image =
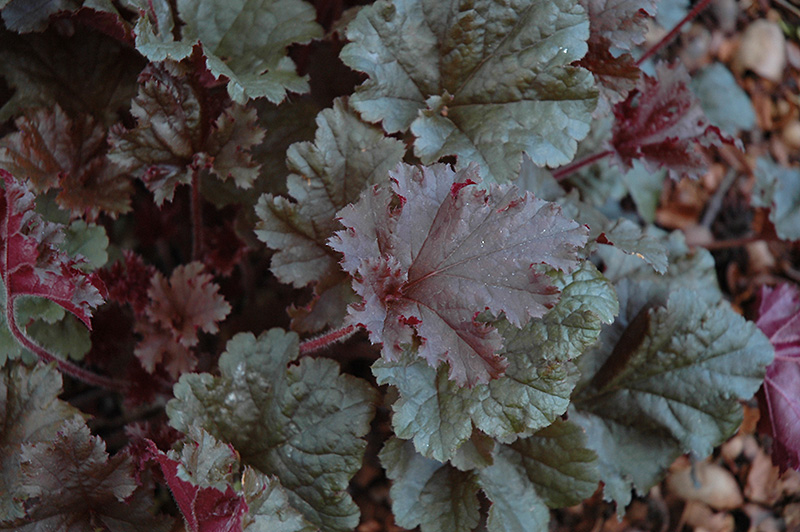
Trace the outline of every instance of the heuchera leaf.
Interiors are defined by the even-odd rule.
[[[291,145],[287,153],[287,163],[292,172],[287,179],[289,194],[294,201],[268,193],[259,200],[256,211],[261,221],[256,227],[256,235],[271,248],[278,251],[271,258],[271,270],[280,281],[301,288],[312,282],[319,282],[341,271],[338,265],[339,257],[325,244],[339,226],[336,220],[336,213],[345,206],[358,200],[360,192],[368,186],[385,182],[389,171],[395,168],[404,154],[404,145],[399,141],[385,137],[380,130],[361,121],[344,100],[337,98],[332,109],[326,109],[317,116],[317,131],[314,143],[304,142]]]
[[[795,241],[800,239],[800,194],[800,172],[796,167],[789,168],[778,165],[769,158],[763,157],[758,159],[755,171],[756,185],[751,196],[751,202],[753,206],[770,208],[769,219],[774,224],[776,232],[781,239]]]
[[[90,332],[76,316],[66,312],[64,308],[52,301],[38,297],[22,296],[17,299],[14,307],[16,322],[33,341],[54,355],[79,360],[91,349]],[[58,249],[65,251],[76,261],[74,266],[87,274],[104,263],[107,259],[108,238],[103,227],[77,220],[63,230],[64,240],[58,244]],[[0,364],[5,362],[6,358],[20,358],[29,364],[38,358],[18,342],[9,329],[5,314],[0,319]],[[6,298],[5,288],[0,283],[0,301]]]
[[[582,0],[582,4],[586,9],[590,22],[590,47],[591,39],[600,38],[608,40],[610,46],[620,50],[631,51],[635,46],[644,43],[647,28],[647,22],[656,12],[656,2],[652,0]]]
[[[48,0],[36,2],[35,7],[23,0],[4,0],[9,5],[3,6],[2,16],[5,27],[10,30],[21,33],[44,30],[48,24],[50,16],[58,12],[77,9],[80,5],[80,0]]]
[[[525,532],[533,530],[546,530],[549,519],[548,506],[558,507],[576,504],[593,493],[597,485],[596,455],[585,447],[586,439],[580,427],[573,423],[558,421],[553,425],[511,445],[498,445],[494,452],[493,465],[474,471],[461,471],[450,465],[426,458],[416,453],[412,443],[395,438],[389,440],[380,454],[381,462],[393,482],[390,494],[396,523],[405,528],[420,526],[422,532],[467,532],[474,530],[479,518],[478,491],[482,490],[491,503],[486,529],[491,532]]]
[[[78,263],[56,247],[62,235],[59,225],[42,220],[34,211],[34,194],[22,183],[18,181],[7,172],[0,170],[5,188],[0,194],[0,274],[6,291],[5,306],[7,319],[13,311],[15,299],[24,295],[41,297],[51,300],[73,314],[90,329],[91,309],[103,303],[104,286],[98,277],[84,273],[76,267]]]
[[[43,33],[20,35],[7,31],[0,31],[0,71],[15,92],[0,110],[0,120],[4,121],[19,113],[22,109],[34,107],[52,107],[55,102],[70,116],[91,115],[106,125],[119,121],[119,110],[130,106],[130,98],[136,94],[136,77],[144,66],[144,61],[135,50],[111,38],[79,25],[71,34],[65,35],[52,28]]]
[[[456,532],[473,530],[479,521],[478,498],[479,487],[473,472],[462,472],[451,466],[422,456],[416,453],[411,442],[392,437],[385,445],[380,454],[381,463],[386,470],[387,476],[393,481],[390,493],[395,522],[400,526],[409,529],[419,526],[422,532]]]
[[[172,8],[169,0],[138,0],[140,5],[139,16],[134,29],[135,37],[135,48],[152,62],[163,61],[167,59],[179,61],[191,55],[193,50],[193,44],[174,41],[173,31],[175,26],[172,13]]]
[[[319,319],[320,325],[341,323],[347,303],[354,299],[339,288],[342,283],[350,284],[338,265],[340,256],[327,246],[327,241],[339,227],[335,213],[350,203],[357,201],[360,193],[367,186],[386,181],[388,172],[400,162],[405,150],[402,142],[385,137],[382,131],[361,121],[344,100],[337,98],[332,109],[323,110],[317,117],[318,127],[314,143],[304,142],[293,144],[287,152],[287,164],[292,171],[287,180],[289,194],[295,201],[270,194],[263,195],[255,209],[260,221],[255,227],[256,236],[277,252],[271,257],[271,270],[281,282],[292,284],[298,288],[315,283],[315,307],[320,298],[326,298],[325,291],[332,291],[339,304],[331,308],[319,305],[325,317]]]
[[[417,453],[441,461],[452,460],[476,428],[500,441],[510,442],[520,437],[528,436],[551,423],[567,409],[571,392],[578,379],[577,370],[571,361],[596,341],[603,323],[611,323],[618,310],[612,286],[590,263],[585,263],[570,275],[553,275],[553,283],[562,289],[561,299],[556,306],[541,318],[532,320],[520,330],[501,320],[496,324],[505,344],[501,352],[510,362],[505,375],[486,384],[479,384],[470,389],[462,388],[447,379],[445,368],[433,369],[424,361],[405,352],[397,362],[377,361],[372,367],[379,384],[390,384],[396,387],[401,395],[393,405],[392,425],[398,438],[413,439]]]
[[[151,510],[154,499],[142,489],[137,490],[137,483],[133,476],[133,464],[130,457],[121,452],[109,459],[103,440],[92,435],[84,421],[76,417],[65,422],[52,441],[24,445],[21,454],[21,487],[24,494],[35,499],[25,519],[13,522],[13,530],[21,532],[44,532],[52,530],[94,530],[98,528],[112,532],[132,532],[143,529],[166,532],[172,528],[168,519],[154,517]]]
[[[646,21],[656,11],[654,0],[582,0],[582,4],[586,9],[590,23],[590,36],[588,42],[588,52],[577,64],[591,71],[594,75],[600,89],[601,100],[595,115],[605,114],[609,110],[609,106],[624,100],[626,95],[635,87],[641,73],[630,53],[620,53],[620,51],[629,52],[637,45],[643,42],[647,28]],[[617,52],[612,54],[612,48]]]
[[[0,142],[0,167],[15,175],[27,176],[37,194],[55,188],[61,189],[55,200],[61,207],[70,212],[73,218],[83,217],[90,221],[95,220],[102,212],[113,217],[131,210],[132,182],[123,170],[107,159],[106,129],[88,114],[73,120],[58,106],[50,109],[38,109],[18,118],[15,123],[19,131],[6,136]]]
[[[574,190],[559,201],[566,215],[571,217],[585,224],[589,229],[590,248],[594,248],[599,244],[608,245],[619,251],[638,258],[652,266],[655,271],[662,274],[666,272],[668,266],[667,251],[664,245],[656,238],[646,232],[637,224],[625,218],[609,219],[602,211],[578,199],[578,192]]]
[[[287,91],[302,93],[309,91],[307,79],[296,74],[294,62],[287,56],[287,48],[294,43],[305,43],[322,36],[322,29],[315,21],[316,11],[310,3],[300,0],[178,0],[177,4],[180,17],[186,24],[182,29],[182,43],[192,45],[199,41],[202,45],[209,70],[215,78],[228,78],[227,89],[231,98],[241,104],[252,98],[265,97],[273,103],[279,103],[285,98]]]
[[[222,180],[232,179],[239,188],[249,188],[258,175],[258,166],[250,156],[250,148],[262,140],[263,132],[256,124],[256,112],[236,104],[225,106],[215,115],[204,103],[203,88],[189,82],[187,66],[168,61],[163,63],[149,65],[139,77],[140,87],[139,93],[132,103],[131,112],[137,119],[137,127],[127,131],[120,128],[113,129],[109,139],[112,145],[109,158],[127,171],[140,178],[154,195],[157,204],[172,200],[176,186],[191,183],[192,174],[207,169]]]
[[[765,380],[758,395],[761,414],[758,427],[772,436],[772,461],[783,470],[789,468],[800,469],[800,397],[797,386],[800,367],[800,292],[795,285],[784,284],[774,288],[763,286],[760,296],[759,316],[756,324],[767,336],[775,349],[775,360],[767,367]]]
[[[692,76],[691,87],[697,96],[710,122],[727,132],[736,133],[742,130],[748,131],[754,128],[756,124],[756,118],[752,103],[748,95],[737,82],[733,74],[723,63],[715,62]],[[724,94],[725,98],[720,98],[720,94]]]
[[[251,530],[268,530],[272,532],[311,532],[316,529],[290,506],[287,495],[274,478],[269,478],[249,467],[239,474],[240,465],[238,455],[231,445],[219,442],[204,430],[190,426],[190,435],[184,443],[181,452],[171,451],[167,453],[159,451],[151,441],[147,441],[147,454],[158,462],[190,532],[235,532]],[[240,483],[240,487],[235,490],[234,483]]]
[[[160,272],[156,272],[150,280],[148,292],[149,302],[144,310],[145,317],[140,315],[135,329],[143,338],[136,346],[135,353],[145,369],[152,373],[160,362],[175,379],[179,375],[194,368],[196,360],[190,349],[197,346],[199,329],[208,333],[217,333],[219,323],[230,313],[231,307],[219,293],[219,286],[213,282],[213,276],[206,272],[202,263],[194,262],[176,268],[168,281]]]
[[[479,482],[485,494],[492,502],[487,521],[487,529],[491,532],[524,532],[534,530],[546,530],[549,519],[548,507],[555,508],[575,505],[592,494],[598,486],[597,455],[587,448],[586,434],[576,423],[559,421],[532,436],[509,445],[499,446],[493,464],[478,473]]]
[[[25,497],[21,492],[19,470],[22,445],[51,441],[64,421],[79,416],[79,411],[67,403],[58,399],[62,382],[60,373],[53,367],[40,364],[30,369],[20,364],[6,363],[0,372],[0,424],[4,428],[0,433],[0,514],[0,529],[6,521],[24,517],[25,513],[22,501]]]
[[[353,287],[363,301],[348,308],[351,323],[365,326],[373,343],[382,343],[385,359],[396,360],[403,348],[417,337],[419,355],[435,368],[443,361],[449,364],[449,378],[461,385],[484,383],[503,374],[508,363],[498,353],[503,343],[494,327],[476,320],[477,314],[487,309],[498,316],[502,311],[509,322],[519,327],[533,317],[540,317],[558,301],[558,292],[548,277],[532,268],[542,264],[568,272],[578,266],[577,249],[585,243],[586,229],[562,216],[557,205],[536,199],[529,194],[519,198],[517,188],[506,185],[492,185],[488,192],[477,187],[478,171],[473,166],[456,173],[445,165],[417,168],[403,164],[390,174],[393,188],[375,187],[364,192],[359,202],[340,211],[341,223],[347,228],[330,239],[331,247],[345,254],[341,266],[354,277]]]
[[[358,523],[358,509],[346,491],[348,482],[360,467],[366,443],[360,437],[368,432],[375,394],[368,384],[353,377],[339,374],[336,363],[328,359],[302,358],[298,364],[287,367],[299,354],[297,335],[274,329],[257,337],[243,332],[230,340],[219,361],[220,377],[200,373],[183,375],[174,388],[175,398],[167,406],[170,424],[186,433],[191,426],[200,426],[222,441],[232,444],[245,464],[265,475],[275,476],[286,491],[290,505],[323,531],[351,531]]]
[[[614,324],[604,329],[596,346],[577,360],[584,378],[573,399],[570,418],[578,421],[587,432],[589,445],[599,455],[601,479],[605,484],[605,497],[616,501],[620,512],[631,501],[631,488],[643,493],[657,482],[675,457],[688,452],[703,458],[735,431],[741,422],[742,411],[738,401],[751,398],[762,382],[766,365],[772,360],[772,349],[766,337],[719,299],[706,293],[682,288],[680,280],[655,279],[649,280],[622,280],[616,285],[621,311]]]
[[[383,0],[361,10],[346,31],[350,42],[340,54],[346,65],[369,76],[350,101],[367,121],[381,122],[386,132],[412,130],[416,155],[427,165],[447,155],[457,155],[460,167],[476,161],[483,179],[508,182],[518,175],[522,151],[526,151],[537,165],[557,166],[571,161],[578,141],[586,135],[597,99],[590,72],[571,65],[587,52],[588,18],[577,0],[516,0],[509,2],[486,0],[467,2],[459,0],[406,0],[390,2]]]
[[[229,486],[223,491],[214,487],[203,487],[180,478],[178,470],[181,463],[177,460],[158,450],[151,441],[151,452],[160,465],[163,475],[184,518],[187,528],[191,532],[234,532],[242,529],[241,521],[243,515],[247,510],[247,505],[243,498]]]
[[[725,135],[715,126],[709,124],[697,99],[691,92],[688,73],[681,64],[666,65],[662,63],[656,66],[656,77],[643,75],[637,89],[631,92],[627,99],[614,107],[615,122],[611,144],[617,162],[625,170],[631,169],[633,160],[638,159],[651,171],[666,167],[673,178],[687,177],[698,178],[706,171],[707,166],[700,148],[720,144],[741,145],[732,138]]]

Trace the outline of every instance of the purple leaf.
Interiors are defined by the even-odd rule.
[[[763,286],[757,325],[769,338],[775,349],[775,359],[767,369],[764,384],[758,395],[761,414],[760,429],[772,435],[773,439],[772,461],[783,470],[789,468],[800,469],[800,394],[798,390],[800,383],[800,291],[794,285],[784,284],[774,288]]]
[[[518,327],[533,317],[540,317],[559,300],[559,293],[544,274],[537,272],[533,265],[544,264],[569,272],[578,265],[577,248],[586,244],[586,228],[560,214],[560,207],[527,194],[521,198],[515,186],[494,185],[487,191],[475,186],[480,180],[475,166],[456,172],[443,165],[419,168],[402,164],[391,174],[393,192],[377,187],[366,191],[358,202],[338,212],[346,230],[337,232],[329,242],[332,248],[344,253],[343,268],[354,277],[354,288],[363,301],[349,307],[349,321],[366,327],[373,343],[383,343],[383,352],[388,360],[396,360],[404,345],[419,341],[418,354],[436,368],[443,361],[450,365],[449,378],[464,386],[484,383],[503,374],[507,361],[497,354],[503,343],[495,328],[476,319],[486,309],[497,315],[504,311],[507,320]]]
[[[672,65],[659,64],[656,68],[656,78],[643,75],[637,89],[631,92],[626,100],[614,106],[615,122],[611,144],[619,164],[626,170],[631,169],[633,160],[640,159],[648,170],[653,171],[665,167],[673,178],[686,177],[698,178],[705,173],[707,165],[699,146],[719,145],[724,144],[739,145],[734,139],[723,135],[718,128],[709,124],[699,102],[689,87],[689,77],[684,67],[678,64]]]

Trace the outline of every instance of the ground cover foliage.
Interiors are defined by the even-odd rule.
[[[0,317],[0,461],[0,530],[376,531],[420,528],[421,532],[550,530],[570,521],[568,509],[592,499],[620,518],[685,456],[697,464],[740,430],[746,405],[761,407],[760,430],[780,471],[800,468],[799,380],[800,290],[777,270],[746,282],[729,267],[736,259],[706,250],[728,248],[709,232],[735,179],[741,179],[739,210],[759,215],[759,232],[731,247],[771,240],[788,250],[798,235],[799,176],[786,149],[762,150],[750,134],[758,128],[749,95],[737,84],[750,74],[676,53],[669,30],[695,18],[709,4],[631,0],[380,0],[369,2],[282,0],[57,0],[38,2],[0,0],[0,120],[0,272],[4,311]],[[676,223],[675,190],[706,185],[717,194],[701,223]]]

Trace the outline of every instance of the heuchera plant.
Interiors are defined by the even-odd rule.
[[[742,318],[722,299],[709,252],[688,249],[681,236],[599,210],[577,173],[600,160],[644,210],[636,165],[677,178],[702,176],[712,147],[737,142],[708,121],[683,66],[651,59],[678,29],[652,50],[641,51],[648,20],[659,7],[651,0],[379,0],[341,13],[342,4],[296,0],[145,0],[45,1],[34,11],[25,0],[1,0],[0,69],[5,81],[0,118],[7,123],[0,144],[0,278],[4,295],[0,326],[0,530],[172,530],[180,520],[189,531],[346,532],[358,526],[360,512],[347,487],[367,459],[391,480],[391,506],[397,525],[427,532],[548,530],[549,509],[576,504],[599,489],[622,513],[634,493],[646,493],[679,455],[706,456],[738,428],[741,404],[759,391],[782,465],[799,467],[800,439],[796,377],[800,297],[794,287],[765,288],[758,325]],[[772,173],[759,181],[763,207],[788,184]],[[683,22],[710,3],[702,0]]]

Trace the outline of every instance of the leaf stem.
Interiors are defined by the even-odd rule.
[[[9,330],[17,341],[23,346],[38,356],[39,359],[47,363],[55,362],[59,370],[87,384],[113,391],[124,391],[127,387],[127,383],[99,375],[88,370],[79,367],[66,360],[60,359],[30,339],[18,326],[14,310],[14,304],[16,297],[11,297],[6,299],[6,321]]]
[[[686,16],[676,25],[658,42],[644,53],[636,62],[636,66],[640,66],[644,62],[658,52],[662,48],[671,42],[685,24],[693,19],[711,3],[711,0],[700,0]]]
[[[316,337],[301,342],[299,347],[300,355],[306,355],[323,349],[337,342],[346,340],[359,329],[352,324],[341,328],[328,332]]]
[[[201,260],[204,249],[203,232],[203,228],[202,199],[200,194],[199,177],[199,170],[193,167],[191,183],[191,197],[190,206],[193,232],[192,245],[192,259],[197,261]]]
[[[564,179],[581,168],[585,167],[613,154],[613,150],[605,150],[605,151],[593,154],[575,161],[565,166],[560,167],[552,172],[552,176],[559,181]]]

